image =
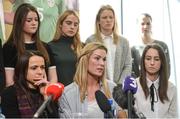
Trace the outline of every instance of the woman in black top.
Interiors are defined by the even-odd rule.
[[[48,43],[53,53],[55,62],[57,69],[58,81],[64,84],[65,86],[71,83],[72,83],[74,74],[75,74],[76,66],[77,56],[82,48],[82,44],[80,40],[79,31],[79,19],[78,15],[75,11],[71,10],[67,10],[61,15],[57,23],[57,28],[54,39],[49,43]]]
[[[57,79],[56,68],[53,63],[54,62],[51,56],[52,55],[50,50],[45,43],[44,43],[40,40],[39,35],[40,19],[37,11],[36,8],[31,5],[26,3],[27,4],[24,4],[20,5],[15,14],[14,19],[12,31],[9,38],[5,44],[3,46],[3,54],[5,70],[6,82],[6,86],[9,86],[13,84],[14,83],[13,79],[14,73],[14,69],[17,61],[20,56],[27,50],[37,50],[41,52],[42,52],[45,57],[47,62],[49,63],[48,78],[51,82],[57,82]]]
[[[42,104],[43,102],[47,97],[45,93],[44,92],[46,85],[50,83],[47,80],[47,66],[45,58],[43,54],[37,51],[26,51],[25,53],[21,55],[18,61],[15,69],[14,80],[15,83],[4,90],[1,95],[1,102],[2,112],[5,116],[7,118],[32,118],[35,113]],[[55,110],[55,103],[51,102],[52,104],[50,106],[53,111],[51,112],[50,110],[46,109],[42,115],[39,116],[43,117],[58,117],[56,111],[57,113],[57,106]]]

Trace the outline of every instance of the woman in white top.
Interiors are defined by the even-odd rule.
[[[177,118],[177,100],[176,87],[169,81],[168,80],[168,76],[167,65],[164,50],[163,52],[162,47],[157,44],[152,44],[146,46],[143,52],[141,62],[141,70],[139,79],[137,79],[138,87],[137,93],[135,95],[135,108],[136,106],[138,112],[142,112],[147,118],[168,118],[166,117],[173,118]]]

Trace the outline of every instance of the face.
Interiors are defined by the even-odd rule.
[[[30,88],[35,88],[34,84],[33,86],[34,83],[43,79],[46,73],[45,72],[45,63],[43,57],[37,56],[32,56],[31,58],[30,56],[29,63],[29,64],[27,72],[27,76],[28,84]]]
[[[110,10],[105,10],[101,13],[100,18],[99,24],[102,32],[105,31],[111,31],[112,33],[113,29],[115,20],[113,12]]]
[[[67,36],[72,37],[76,34],[79,27],[79,22],[77,17],[72,14],[68,16],[67,16],[65,20],[63,22],[61,26],[60,24],[61,30],[62,28],[63,35]]]
[[[98,49],[96,50],[92,53],[92,54],[89,59],[88,72],[89,75],[97,77],[101,77],[103,74],[105,69],[106,59],[106,51],[102,49]]]
[[[158,75],[161,65],[161,62],[158,51],[156,49],[150,48],[146,53],[144,61],[145,65],[145,68],[148,75]]]
[[[152,24],[151,26],[152,22],[151,19],[149,17],[145,17],[143,14],[142,17],[141,15],[139,19],[139,23],[141,30],[141,34],[151,34],[151,30]]]
[[[34,12],[30,11],[27,15],[27,16],[25,20],[24,27],[23,29],[25,34],[30,35],[34,34],[37,30],[39,22],[38,24],[38,17],[36,13],[37,12]]]

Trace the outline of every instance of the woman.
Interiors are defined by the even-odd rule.
[[[141,62],[141,70],[139,79],[137,79],[138,87],[137,93],[133,96],[135,96],[135,105],[137,109],[138,112],[143,112],[144,116],[148,118],[177,118],[177,94],[176,87],[169,81],[168,80],[168,73],[166,59],[165,54],[162,48],[162,47],[157,44],[153,43],[146,46],[143,52]]]
[[[95,94],[96,90],[101,90],[106,96],[108,99],[112,98],[112,92],[113,88],[115,85],[115,83],[107,81],[105,78],[105,70],[106,58],[107,50],[105,46],[100,43],[96,42],[94,42],[86,45],[82,50],[78,59],[78,63],[76,72],[74,78],[74,82],[67,86],[61,98],[60,97],[59,105],[60,105],[59,109],[59,113],[60,117],[65,118],[71,118],[76,116],[80,113],[83,118],[104,118],[104,114],[100,109],[96,101]],[[114,104],[118,113],[114,116],[118,116],[120,108],[119,107],[114,100]],[[124,114],[123,110],[121,116],[124,116]]]
[[[49,80],[52,82],[57,82],[56,66],[55,68],[54,63],[52,56],[51,57],[52,54],[50,50],[46,45],[46,44],[41,41],[39,37],[39,31],[40,23],[40,19],[37,11],[36,8],[29,4],[23,4],[19,6],[19,7],[16,11],[14,18],[14,22],[13,26],[12,31],[9,38],[5,44],[3,46],[3,53],[5,72],[6,82],[6,86],[8,86],[13,85],[14,81],[13,82],[14,70],[15,66],[17,61],[22,54],[27,50],[37,50],[41,52],[42,52],[49,64],[48,76],[48,80]]]
[[[80,40],[79,31],[79,17],[77,13],[75,11],[71,10],[67,10],[61,15],[57,23],[57,28],[54,39],[49,44],[50,47],[53,53],[55,62],[57,69],[58,81],[62,83],[66,86],[71,83],[72,83],[76,68],[75,66],[77,61],[77,57],[79,53],[83,46]]]
[[[110,5],[105,5],[107,6],[102,6],[98,12],[96,18],[95,29],[95,34],[94,34],[87,39],[86,43],[92,42],[95,41],[104,43],[108,50],[107,57],[107,78],[112,81],[113,81],[118,84],[122,83],[126,76],[130,75],[131,73],[131,69],[132,65],[131,60],[131,52],[129,46],[129,42],[123,37],[118,35],[116,18],[115,17],[115,13],[113,9]]]
[[[15,73],[14,77],[15,81],[14,85],[8,87],[2,92],[1,97],[1,102],[2,112],[5,116],[7,118],[32,118],[34,114],[41,105],[46,98],[46,94],[44,92],[45,87],[50,83],[47,80],[47,70],[46,59],[43,54],[37,51],[26,51],[25,53],[21,55],[18,61],[15,69]],[[58,117],[56,112],[58,111],[54,110],[53,113],[47,109],[46,110],[41,116],[42,117]]]
[[[170,61],[169,52],[167,44],[162,41],[157,40],[152,37],[152,18],[149,14],[145,13],[143,13],[139,16],[138,21],[138,25],[140,29],[139,28],[140,36],[140,45],[133,46],[131,49],[132,56],[133,60],[132,67],[132,74],[135,78],[139,77],[140,69],[139,70],[140,66],[140,62],[141,56],[145,46],[148,44],[152,43],[156,43],[160,45],[163,49],[165,53],[167,60],[168,66],[167,64],[168,68],[168,78],[170,75]]]

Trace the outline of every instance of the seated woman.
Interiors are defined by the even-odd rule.
[[[44,90],[46,86],[49,82],[47,80],[47,66],[46,64],[44,55],[42,54],[38,51],[26,51],[19,59],[16,66],[15,71],[14,79],[15,81],[14,85],[8,87],[4,89],[1,96],[1,100],[2,112],[6,118],[32,118],[34,114],[41,105],[46,98],[46,96],[44,92]],[[46,109],[42,115],[40,116],[45,117],[57,117],[58,114],[53,111],[53,114],[50,113],[50,110]],[[54,103],[51,104],[53,104],[51,109],[54,109],[55,107]]]
[[[98,42],[93,42],[88,44],[82,49],[82,50],[78,59],[77,69],[74,78],[74,82],[67,86],[66,86],[63,94],[59,102],[59,114],[61,118],[70,118],[75,117],[79,114],[80,115],[84,117],[82,118],[104,118],[104,114],[101,110],[97,103],[95,95],[96,90],[101,90],[105,95],[108,99],[112,98],[112,91],[115,85],[116,84],[112,82],[105,79],[105,72],[106,60],[107,50],[105,46]],[[113,102],[118,113],[113,116],[120,117],[128,117],[121,111],[119,110],[121,109],[114,101],[114,102]],[[123,113],[122,115],[121,112]]]

